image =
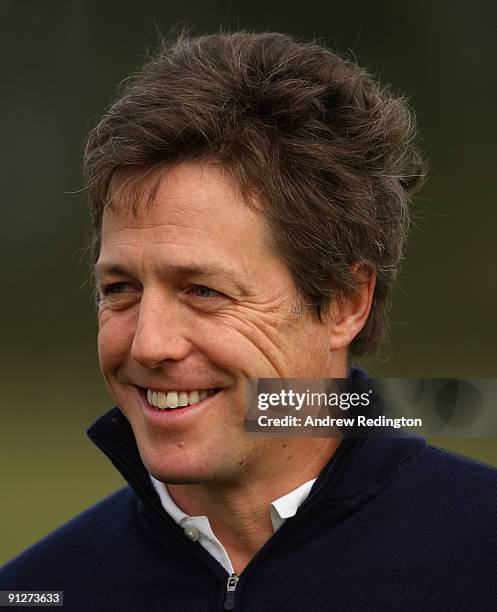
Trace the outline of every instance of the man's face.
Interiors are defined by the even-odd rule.
[[[146,207],[146,191],[135,216],[129,213],[117,180],[112,187],[117,209],[104,211],[100,257],[97,266],[97,279],[100,292],[98,348],[101,368],[112,395],[131,424],[145,466],[156,478],[173,483],[229,481],[251,468],[254,473],[281,456],[281,443],[246,434],[244,427],[246,404],[246,379],[262,377],[301,378],[340,376],[330,357],[330,323],[321,323],[305,311],[296,310],[297,294],[288,268],[268,248],[269,231],[262,214],[247,206],[234,185],[230,173],[216,166],[183,163],[166,172],[153,205]],[[192,397],[193,405],[160,411],[149,403],[167,399],[167,393],[177,391],[180,402]],[[165,395],[150,396],[154,391]]]

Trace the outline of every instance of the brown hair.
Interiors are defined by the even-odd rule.
[[[171,43],[163,43],[158,53],[149,58],[138,73],[124,82],[120,95],[88,137],[85,150],[85,172],[94,231],[94,256],[98,256],[103,209],[109,202],[109,184],[116,170],[131,169],[143,177],[183,160],[212,160],[230,169],[248,202],[255,193],[263,207],[278,252],[289,267],[303,301],[321,317],[332,298],[340,298],[358,288],[352,265],[361,262],[378,274],[372,308],[367,323],[350,345],[350,354],[358,356],[374,352],[387,332],[389,297],[400,262],[409,221],[408,203],[423,174],[422,162],[415,141],[415,122],[405,101],[383,88],[356,64],[315,43],[301,43],[284,34],[239,32],[190,38],[186,35]]]

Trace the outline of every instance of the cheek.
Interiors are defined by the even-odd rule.
[[[319,327],[309,324],[302,329],[295,337],[293,346],[291,348],[291,370],[296,372],[295,377],[302,378],[319,378],[328,376],[328,370],[330,354],[330,349],[329,330],[323,327]]]
[[[223,364],[249,378],[265,377],[308,378],[326,376],[329,360],[329,330],[327,326],[308,317],[303,317],[298,320],[289,320],[281,315],[272,319],[260,316],[230,317],[220,321],[215,334],[212,334],[212,342],[206,344],[204,350],[210,352],[210,359],[217,364]]]
[[[223,369],[231,369],[235,364],[239,364],[242,361],[240,355],[244,352],[241,347],[247,342],[243,337],[227,325],[219,324],[212,324],[212,322],[206,322],[192,326],[188,339],[194,348],[195,352],[201,354],[212,363]]]
[[[209,361],[222,369],[240,374],[246,377],[272,376],[272,344],[266,336],[254,325],[231,316],[225,316],[198,323],[191,328],[193,332],[189,338],[197,351],[204,354]]]
[[[129,355],[133,339],[133,326],[118,317],[107,318],[99,320],[98,340],[98,353],[101,370],[107,372],[111,371],[120,366]]]

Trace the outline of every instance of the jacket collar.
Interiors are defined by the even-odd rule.
[[[162,512],[160,501],[151,483],[148,472],[141,459],[134,434],[129,422],[118,407],[114,407],[96,420],[87,431],[87,435],[94,444],[106,455],[143,502],[147,505],[151,505]]]

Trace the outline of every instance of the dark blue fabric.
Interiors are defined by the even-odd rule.
[[[345,439],[319,477],[305,503],[262,548],[241,575],[235,594],[235,610],[250,612],[368,611],[403,610],[497,611],[497,470],[428,446],[422,438],[391,438],[387,439]],[[87,433],[107,455],[130,483],[22,553],[0,569],[0,590],[64,590],[64,609],[69,611],[198,612],[223,611],[228,573],[197,543],[190,541],[162,508],[138,453],[131,427],[117,407],[99,419]]]

